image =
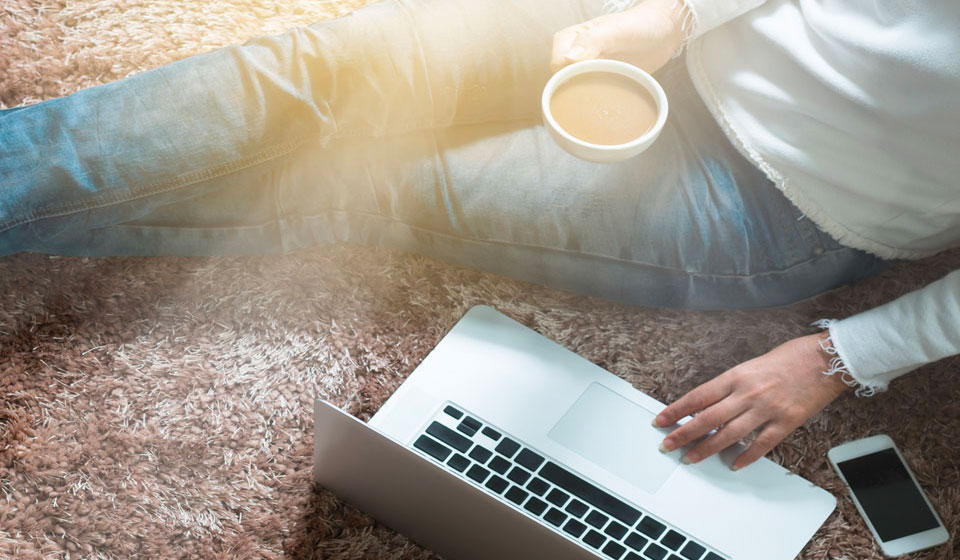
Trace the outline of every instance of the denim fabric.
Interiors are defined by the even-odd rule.
[[[394,0],[377,3],[343,18],[201,55],[67,97],[0,114],[0,254],[29,251],[75,255],[242,254],[289,251],[325,242],[367,243],[413,251],[468,266],[615,300],[658,306],[733,308],[786,304],[882,270],[884,261],[837,243],[802,216],[764,176],[732,147],[697,95],[679,58],[658,74],[672,106],[667,125],[651,150],[620,164],[593,164],[571,157],[555,145],[539,122],[539,94],[549,75],[548,63],[553,32],[600,13],[600,0]]]

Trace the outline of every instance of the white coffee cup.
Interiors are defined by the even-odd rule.
[[[605,59],[594,59],[574,63],[563,68],[554,74],[545,86],[542,96],[542,108],[543,120],[557,143],[570,154],[585,160],[603,163],[622,161],[637,155],[649,147],[657,138],[665,124],[668,113],[668,104],[666,95],[662,87],[650,74],[631,64],[621,61]],[[552,96],[558,87],[575,76],[592,72],[602,72],[613,73],[628,77],[646,89],[655,101],[657,108],[657,120],[651,128],[639,137],[626,143],[613,145],[606,145],[590,143],[573,136],[561,128],[550,112],[550,104]]]

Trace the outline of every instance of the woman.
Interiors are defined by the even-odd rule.
[[[0,113],[0,253],[31,251],[93,255],[146,254],[232,254],[290,250],[326,241],[375,242],[539,282],[638,304],[703,308],[755,307],[789,303],[882,270],[886,259],[926,256],[960,241],[958,66],[958,7],[943,5],[913,14],[893,1],[836,5],[826,0],[744,2],[644,0],[631,9],[604,15],[600,0],[389,0],[343,18],[206,54],[64,98]],[[955,273],[901,300],[841,321],[823,323],[830,333],[798,338],[717,377],[673,403],[656,418],[661,426],[700,411],[663,441],[667,451],[720,428],[684,456],[694,463],[759,429],[758,438],[734,463],[736,469],[753,462],[852,384],[868,394],[923,363],[960,352],[960,274]],[[658,74],[671,102],[671,117],[655,145],[639,157],[615,166],[581,162],[561,151],[539,125],[539,93],[550,74],[552,68],[593,56],[625,59]],[[670,59],[688,43],[686,58]]]

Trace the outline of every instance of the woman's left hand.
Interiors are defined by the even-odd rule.
[[[690,421],[672,431],[663,441],[661,451],[670,451],[688,444],[716,429],[715,433],[699,443],[684,456],[684,463],[696,463],[737,442],[755,430],[760,430],[756,440],[734,461],[734,471],[748,465],[764,455],[795,429],[839,396],[848,388],[839,374],[823,375],[829,368],[829,358],[819,345],[825,334],[816,334],[791,340],[763,355],[732,368],[712,380],[697,387],[663,410],[654,420],[655,426],[668,427],[687,415],[696,414]]]
[[[632,63],[652,74],[662,67],[681,46],[683,41],[682,23],[686,9],[684,4],[675,0],[643,0],[634,7],[622,12],[607,14],[559,31],[554,37],[551,65],[554,72],[571,63],[598,58],[610,58]]]

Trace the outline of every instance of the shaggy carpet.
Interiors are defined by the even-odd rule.
[[[883,275],[786,308],[745,312],[698,312],[641,308],[609,303],[451,266],[419,256],[373,248],[325,246],[288,255],[241,258],[63,258],[25,254],[0,259],[0,558],[238,558],[413,559],[437,557],[311,484],[311,400],[321,395],[366,420],[472,304],[489,304],[595,362],[666,402],[726,369],[794,336],[811,332],[809,322],[822,317],[842,317],[894,298],[960,267],[960,251],[896,266]],[[343,14],[361,1],[255,0],[4,0],[0,7],[0,106],[13,106],[59,96],[249,37]],[[884,431],[897,440],[953,536],[950,544],[914,556],[926,560],[960,558],[960,445],[960,385],[956,381],[957,360],[945,360],[900,379],[890,391],[866,400],[847,394],[790,436],[769,457],[831,491],[841,502],[801,555],[804,560],[883,558],[824,456],[831,445]]]

